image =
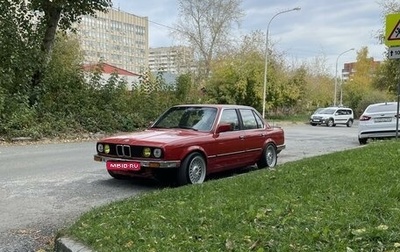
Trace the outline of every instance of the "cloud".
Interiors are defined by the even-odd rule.
[[[275,17],[271,23],[269,31],[270,41],[274,43],[274,48],[285,53],[288,57],[303,60],[308,60],[325,54],[331,67],[340,53],[351,48],[358,50],[365,46],[369,48],[370,56],[380,60],[384,59],[385,45],[380,45],[375,35],[384,28],[381,6],[374,1],[356,0],[267,0],[242,0],[242,8],[245,13],[240,29],[235,32],[237,37],[258,30],[265,33],[268,23],[273,16],[280,11],[291,9],[295,7],[301,7],[300,11],[288,12]],[[138,16],[147,16],[150,22],[149,37],[151,47],[169,46],[179,43],[170,37],[170,30],[164,26],[173,27],[178,17],[178,0],[148,0],[144,1],[114,0],[114,6]],[[340,57],[341,62],[356,61],[356,52],[350,52]]]

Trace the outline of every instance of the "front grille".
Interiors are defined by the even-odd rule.
[[[133,146],[121,144],[109,144],[110,148],[110,152],[106,155],[109,156],[113,156],[123,158],[143,158],[143,152],[144,146]],[[151,148],[151,153],[152,153],[154,148]],[[153,153],[150,158],[154,158]],[[163,155],[163,153],[161,157],[162,159]]]
[[[129,145],[118,145],[116,146],[117,154],[120,157],[131,157],[131,149]]]

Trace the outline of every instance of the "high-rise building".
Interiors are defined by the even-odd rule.
[[[149,48],[149,65],[150,71],[155,72],[166,72],[174,74],[179,74],[186,73],[193,70],[194,59],[194,55],[193,51],[190,47],[182,46],[174,46],[170,47]]]
[[[111,8],[106,13],[102,12],[96,12],[96,16],[83,16],[82,21],[78,24],[77,31],[84,54],[85,64],[94,64],[100,61],[110,64],[134,73],[140,73],[148,69],[149,44],[148,33],[148,17],[141,17]]]

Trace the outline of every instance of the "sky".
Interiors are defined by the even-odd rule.
[[[369,56],[377,60],[384,60],[387,48],[379,42],[376,36],[379,32],[385,29],[385,18],[382,8],[377,0],[250,0],[243,0],[241,6],[245,14],[241,21],[241,28],[234,30],[234,36],[240,37],[255,31],[267,32],[267,24],[271,21],[268,31],[268,42],[274,45],[274,49],[283,52],[288,62],[314,62],[317,57],[325,57],[327,70],[335,75],[337,61],[338,69],[342,69],[344,63],[356,61],[357,51],[364,47],[368,47]],[[138,16],[148,17],[149,23],[149,47],[173,46],[178,44],[170,35],[170,28],[178,21],[178,0],[149,0],[143,1],[121,0],[113,0],[113,7]],[[295,8],[300,7],[300,11],[292,11],[273,16],[279,12]]]

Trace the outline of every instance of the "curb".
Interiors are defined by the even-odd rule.
[[[56,239],[55,243],[55,247],[54,251],[57,252],[92,252],[94,251],[85,246],[69,238],[65,237],[61,237],[61,238]]]

